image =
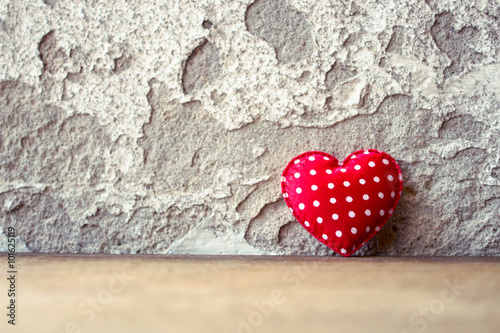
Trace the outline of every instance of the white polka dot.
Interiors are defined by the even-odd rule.
[[[330,198],[330,203],[335,204],[336,203],[336,199],[334,198]]]
[[[380,211],[380,215],[382,216],[386,213],[385,212],[382,208]]]
[[[371,167],[375,167],[375,163],[372,161],[371,161],[367,164]]]
[[[348,215],[350,216],[348,217],[354,218],[355,217],[355,213],[353,211],[349,211]]]
[[[376,176],[373,178],[374,181],[378,183],[380,180],[380,178]]]
[[[347,171],[345,168],[341,168],[340,171],[344,173]]]
[[[295,178],[299,178],[300,176],[300,172],[299,174],[298,172],[294,174]]]
[[[346,199],[347,202],[352,202],[353,200],[353,198],[349,196],[347,196]]]
[[[315,200],[313,203],[314,206],[317,207],[320,205],[319,201]]]
[[[292,214],[293,212],[293,210],[290,206],[289,209]]]
[[[338,214],[333,214],[332,216],[333,220],[338,220],[339,217]]]
[[[305,205],[302,203],[299,204],[299,209],[302,210],[305,208]]]
[[[395,197],[395,193],[393,190],[391,193],[391,197],[394,198]]]
[[[319,218],[318,216],[317,221],[320,225],[323,221],[324,220],[320,217]]]
[[[310,156],[309,159],[310,161],[314,161],[315,159],[315,157],[314,156]]]
[[[325,234],[323,234],[322,237],[324,240],[327,240],[328,238],[329,237]]]
[[[286,198],[288,198],[288,193],[283,193],[283,197]]]
[[[346,250],[343,248],[341,248],[341,252],[342,254],[346,254]]]
[[[403,181],[403,178],[401,174],[399,174],[398,177],[399,180],[402,181]]]
[[[376,226],[375,229],[375,231],[378,231],[376,232],[380,231],[380,227],[378,226]]]
[[[296,164],[300,163],[300,161],[301,160],[297,159],[293,162]]]
[[[285,182],[286,180],[287,179],[283,176],[281,176],[281,182]]]
[[[309,227],[310,225],[308,221],[306,221],[304,222],[305,226]]]
[[[359,165],[355,165],[354,169],[356,170],[360,170],[361,168],[361,166]]]
[[[324,159],[325,160],[327,160],[328,162],[329,158],[325,156]]]
[[[393,209],[389,209],[388,214],[392,214],[393,213]]]
[[[343,184],[345,187],[349,187],[350,185],[351,184],[347,181],[344,181]]]
[[[390,162],[386,159],[384,159],[382,160],[385,165],[388,165],[389,163]]]
[[[388,175],[387,178],[389,181],[393,181],[394,179],[392,175]]]
[[[380,199],[384,198],[384,194],[381,192],[378,193],[379,198],[382,198]]]
[[[366,228],[366,229],[367,234],[370,230],[370,228],[368,225]]]
[[[296,188],[296,193],[298,193],[298,194],[302,193],[302,189],[299,187],[300,188]]]
[[[327,169],[326,172],[328,174],[332,174],[332,170],[331,169]]]
[[[333,183],[329,183],[328,186],[329,189],[333,189],[334,188],[334,184]]]
[[[365,215],[370,216],[371,215],[371,211],[368,209],[366,210],[365,211]]]
[[[369,200],[369,195],[368,194],[364,194],[363,197],[364,200]]]
[[[316,175],[316,171],[315,170],[311,170],[310,173],[312,175]]]
[[[335,234],[336,234],[337,237],[341,237],[342,236],[342,232],[339,230],[337,230]]]
[[[316,185],[312,185],[311,188],[314,192],[315,191],[318,189],[318,186]]]
[[[369,154],[369,150],[365,149],[363,153],[365,154]]]
[[[351,228],[351,233],[354,234],[358,233],[357,232],[357,229],[354,227]]]
[[[360,179],[359,182],[359,183],[363,185],[367,183],[366,182],[364,179]]]
[[[353,155],[349,158],[353,159],[356,158],[356,155]]]

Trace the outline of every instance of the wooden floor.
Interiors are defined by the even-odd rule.
[[[1,332],[201,332],[238,332],[242,333],[259,332],[455,332],[500,332],[500,258],[441,258],[433,259],[395,258],[250,257],[150,256],[21,255],[16,257],[17,275],[17,315],[15,328],[7,324],[6,310],[2,311]],[[3,310],[8,303],[6,292],[8,287],[3,278],[0,289]]]

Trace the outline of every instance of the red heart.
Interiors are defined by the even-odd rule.
[[[326,153],[313,151],[304,153],[292,159],[284,170],[281,180],[281,185],[284,199],[290,210],[303,227],[321,242],[343,256],[349,256],[356,251],[375,235],[391,216],[399,200],[403,184],[401,171],[395,160],[387,154],[378,150],[366,149],[354,152],[341,163],[334,157]]]

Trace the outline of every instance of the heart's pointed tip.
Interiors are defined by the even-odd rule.
[[[338,250],[333,249],[335,252],[343,257],[347,257],[345,258],[352,256],[358,249],[355,250],[350,252],[343,253],[340,251],[336,251]]]

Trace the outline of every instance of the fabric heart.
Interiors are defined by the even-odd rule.
[[[284,199],[290,210],[303,227],[321,242],[341,255],[347,257],[356,251],[375,235],[391,216],[400,198],[403,182],[401,170],[395,160],[387,154],[378,150],[366,149],[354,152],[341,163],[334,157],[326,153],[313,151],[304,153],[292,159],[285,169],[281,179],[281,186]]]

